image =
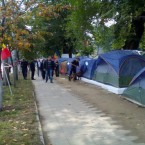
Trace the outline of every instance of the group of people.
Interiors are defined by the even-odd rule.
[[[57,78],[58,76],[59,78],[59,65],[58,60],[54,61],[50,55],[46,60],[42,60],[41,64],[40,62],[37,63],[39,64],[37,64],[39,68],[38,69],[38,75],[39,77],[39,72],[40,70],[43,80],[44,78],[47,83],[48,79],[50,79],[50,82],[53,83],[53,79],[54,71]]]
[[[58,76],[59,78],[59,65],[57,60],[55,61],[53,60],[51,56],[50,56],[45,60],[44,58],[42,61],[38,60],[39,61],[33,60],[29,63],[24,58],[21,62],[21,66],[23,78],[26,80],[27,78],[27,74],[28,66],[31,72],[31,80],[35,80],[34,78],[36,68],[35,70],[36,67],[37,69],[37,74],[39,77],[41,73],[41,75],[43,80],[45,80],[47,83],[48,79],[50,79],[50,83],[53,83],[53,79],[54,71],[57,78]]]
[[[58,76],[59,78],[59,65],[58,60],[56,60],[54,61],[50,55],[47,59],[43,59],[42,61],[38,60],[39,61],[33,60],[29,63],[27,63],[29,62],[23,59],[21,62],[21,66],[23,77],[26,81],[27,77],[27,75],[28,65],[31,72],[31,80],[35,80],[34,78],[35,72],[35,68],[37,68],[37,75],[40,76],[41,74],[43,81],[44,79],[47,83],[49,78],[50,79],[50,83],[53,83],[53,79],[54,71],[57,78]],[[79,67],[79,58],[77,58],[73,60],[71,64],[71,68],[69,74],[68,73],[69,77],[69,81],[71,81],[72,77],[75,80],[77,80],[77,67]]]

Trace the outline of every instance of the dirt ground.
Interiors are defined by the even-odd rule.
[[[122,129],[128,130],[132,131],[127,135],[137,136],[138,138],[135,142],[141,143],[145,143],[145,108],[140,107],[130,102],[125,99],[121,98],[121,96],[108,92],[108,91],[94,85],[89,84],[82,81],[73,81],[69,82],[67,78],[62,76],[63,77],[57,78],[56,77],[57,82],[70,91],[78,96],[83,100],[91,105],[95,108],[96,108],[100,110],[104,113],[106,114],[106,116],[110,117],[118,123],[115,124],[123,126],[122,127]]]

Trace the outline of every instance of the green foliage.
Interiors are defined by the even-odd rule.
[[[86,32],[90,32],[95,40],[96,45],[103,48],[105,50],[118,49],[122,48],[125,44],[126,40],[130,40],[136,38],[137,36],[134,26],[132,24],[133,20],[139,19],[139,17],[144,11],[144,0],[139,1],[135,0],[134,1],[126,0],[104,0],[94,1],[82,0],[78,1],[70,0],[69,1],[73,8],[71,13],[68,17],[68,21],[66,29],[67,33],[67,37],[72,37],[76,39],[75,44],[76,42],[76,46],[84,47],[85,50],[86,48],[83,44],[83,43],[86,39]],[[107,26],[106,24],[111,22],[114,21],[114,25],[113,23],[112,26]]]
[[[144,0],[132,0],[134,1],[126,0],[62,0],[34,0],[33,2],[27,1],[21,1],[25,6],[25,10],[20,9],[14,0],[15,5],[12,7],[9,7],[12,2],[8,2],[6,7],[0,7],[2,13],[7,11],[7,15],[5,25],[6,27],[0,26],[0,34],[5,33],[3,42],[11,42],[11,46],[20,48],[19,50],[26,56],[28,51],[35,57],[42,56],[40,55],[47,56],[48,54],[52,55],[57,51],[60,55],[63,49],[68,50],[68,52],[80,52],[86,54],[93,53],[93,48],[94,42],[97,47],[100,47],[107,51],[114,49],[121,49],[125,44],[129,40],[137,39],[140,40],[137,35],[137,31],[133,23],[134,19],[135,20],[141,19],[141,15],[144,11],[144,7],[145,5]],[[144,37],[143,35],[140,45],[140,47],[144,47]],[[31,26],[31,30],[26,29],[25,25]],[[23,53],[25,48],[27,52]],[[87,35],[92,33],[92,36]],[[112,25],[109,23],[114,22]],[[86,44],[87,41],[90,44]],[[13,8],[15,8],[13,12]]]
[[[145,33],[144,33],[142,38],[140,44],[139,48],[144,51],[145,51]]]

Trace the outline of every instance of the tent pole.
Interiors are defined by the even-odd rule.
[[[141,104],[142,104],[141,93],[141,84],[140,83],[141,79],[140,78],[139,85],[139,95]]]

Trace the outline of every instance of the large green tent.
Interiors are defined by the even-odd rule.
[[[131,82],[128,88],[124,91],[123,95],[128,99],[140,105],[141,105],[145,106],[145,68],[144,68],[138,73],[137,73]]]

